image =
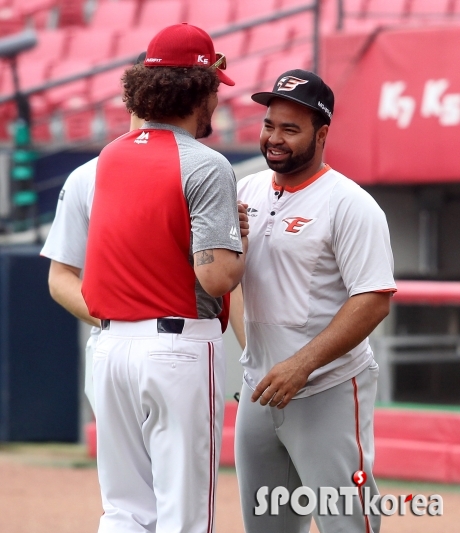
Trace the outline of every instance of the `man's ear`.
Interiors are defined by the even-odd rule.
[[[317,143],[324,147],[326,140],[328,134],[329,126],[325,124],[317,131]]]

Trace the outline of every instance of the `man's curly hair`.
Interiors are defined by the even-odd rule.
[[[220,82],[215,70],[210,68],[196,67],[147,67],[142,64],[138,64],[126,70],[122,78],[124,93],[123,99],[129,112],[136,114],[139,118],[149,121],[161,120],[172,117],[184,118],[192,114],[196,108],[200,107],[210,94],[217,91]]]

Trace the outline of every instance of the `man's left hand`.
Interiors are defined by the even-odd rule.
[[[276,407],[280,409],[284,408],[289,402],[306,383],[310,372],[306,369],[305,360],[299,353],[275,365],[257,386],[251,398],[252,403],[260,399],[260,404],[264,406],[268,404],[272,407]]]
[[[248,219],[247,210],[248,204],[243,204],[243,203],[239,201],[238,204],[238,208],[239,222],[241,237],[243,238],[248,236],[249,232],[249,223]]]

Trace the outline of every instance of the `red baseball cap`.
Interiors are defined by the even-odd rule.
[[[195,66],[208,67],[213,67],[220,57],[216,55],[211,37],[203,30],[195,26],[183,23],[166,27],[157,34],[149,43],[146,56],[143,64],[147,67],[191,67]],[[232,87],[236,83],[228,77],[223,71],[221,66],[216,66],[217,74],[221,82]],[[225,62],[221,61],[223,65],[225,68]]]

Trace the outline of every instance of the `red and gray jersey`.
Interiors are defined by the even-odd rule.
[[[132,321],[171,316],[202,319],[215,318],[222,311],[222,298],[210,297],[200,285],[193,270],[193,254],[202,250],[222,248],[241,253],[242,249],[237,208],[235,177],[230,164],[222,155],[195,140],[186,130],[169,125],[147,123],[147,128],[131,132],[118,138],[103,149],[98,161],[95,193],[89,229],[88,244],[82,291],[91,315],[103,319]]]

